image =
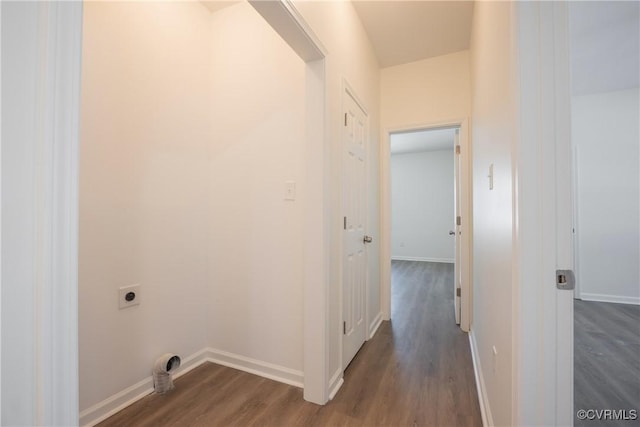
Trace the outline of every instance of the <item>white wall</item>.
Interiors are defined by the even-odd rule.
[[[391,258],[391,197],[390,192],[391,178],[388,164],[390,153],[389,131],[397,130],[420,129],[426,125],[455,124],[471,115],[471,101],[469,65],[469,50],[455,53],[382,69],[380,88],[381,133],[382,173],[381,179],[384,198],[381,214],[385,240],[381,249],[384,259]],[[384,316],[390,316],[391,264],[386,262],[381,264],[381,274],[384,292]]]
[[[637,266],[640,255],[640,207],[639,203],[640,181],[639,152],[640,130],[640,100],[638,87],[621,91],[574,96],[572,100],[572,139],[576,148],[577,192],[576,198],[577,216],[577,272],[581,299],[640,304],[640,271]]]
[[[469,51],[462,51],[450,54],[387,68],[381,70],[381,118],[383,131],[413,125],[421,125],[454,119],[460,119],[468,117],[470,113],[470,96]]]
[[[455,229],[454,218],[454,154],[452,150],[430,151],[391,155],[391,236],[391,249],[392,259],[399,259],[441,262],[455,262],[455,239],[448,232]]]
[[[512,308],[514,283],[512,279],[514,232],[514,167],[512,163],[513,149],[516,139],[516,121],[514,94],[514,56],[512,52],[513,30],[512,4],[501,2],[476,2],[474,12],[471,45],[472,111],[473,181],[473,304],[472,331],[478,366],[484,385],[487,398],[487,408],[494,425],[512,425],[512,403],[515,398],[512,394],[513,375],[512,366],[512,329],[514,318]],[[493,189],[489,188],[488,173],[491,164],[494,172]],[[497,354],[493,353],[494,346]]]
[[[213,348],[256,359],[301,372],[303,368],[303,259],[304,231],[302,225],[305,199],[304,160],[305,64],[247,2],[217,11],[211,17],[211,64],[210,76],[212,103],[208,116],[212,127],[209,170],[206,178],[209,183],[207,228],[209,237],[208,260],[208,341]],[[284,181],[296,181],[297,201],[284,201]]]
[[[334,386],[342,376],[341,361],[341,335],[342,316],[340,305],[340,254],[342,213],[334,207],[340,206],[340,196],[341,182],[340,167],[342,160],[342,153],[340,145],[342,128],[342,95],[343,79],[347,80],[364,105],[369,116],[370,138],[367,154],[369,159],[368,178],[368,229],[367,234],[373,236],[373,243],[367,246],[367,254],[369,265],[368,278],[368,288],[369,329],[381,315],[380,301],[379,222],[379,137],[377,131],[380,125],[379,107],[380,75],[377,60],[367,36],[351,3],[347,2],[308,2],[296,1],[295,5],[329,52],[326,59],[328,120],[331,157],[331,175],[328,180],[332,210],[331,263],[329,299],[330,320],[329,339],[329,376]]]
[[[82,410],[150,376],[153,363],[163,352],[171,351],[187,357],[207,346],[207,237],[209,218],[206,201],[208,196],[211,83],[210,63],[211,37],[210,13],[201,4],[192,2],[142,3],[87,2],[84,6],[80,191],[79,320],[80,352],[80,406]],[[118,287],[131,284],[142,284],[142,299],[140,306],[118,310]]]

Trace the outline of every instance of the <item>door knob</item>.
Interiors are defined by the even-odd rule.
[[[365,235],[363,239],[363,242],[366,243],[371,243],[373,239],[372,238],[371,236],[367,236]]]
[[[450,230],[448,234],[451,235],[455,235],[455,231],[451,230]]]

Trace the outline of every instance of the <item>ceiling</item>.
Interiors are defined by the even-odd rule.
[[[470,41],[473,1],[390,1],[351,0],[374,48],[381,68],[393,66],[468,49]]]
[[[640,3],[635,1],[631,2],[570,2],[569,9],[572,93],[576,95],[614,91],[638,87],[640,79]]]
[[[203,5],[212,12],[215,12],[226,7],[234,5],[240,3],[240,0],[199,0]]]
[[[390,141],[391,154],[404,154],[420,152],[448,150],[453,150],[454,146],[454,139],[455,129],[450,128],[446,129],[424,130],[391,134]]]

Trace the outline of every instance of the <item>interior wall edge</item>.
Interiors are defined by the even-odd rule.
[[[379,311],[370,324],[369,327],[368,335],[369,339],[373,338],[378,330],[384,319],[383,318],[383,312]]]
[[[481,412],[483,427],[494,425],[488,397],[480,364],[479,355],[475,335],[473,329],[469,333],[469,340],[474,372],[479,404]]]

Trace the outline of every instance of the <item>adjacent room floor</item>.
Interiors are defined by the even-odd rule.
[[[640,417],[640,306],[575,300],[574,305],[574,408],[576,412],[581,409],[587,410],[592,409],[630,410],[635,409]],[[598,421],[580,420],[575,418],[575,426],[583,426],[604,424],[609,425],[640,425],[640,419],[633,421]]]
[[[482,426],[468,338],[455,324],[453,306],[453,264],[394,261],[392,267],[392,321],[383,323],[374,338],[366,342],[345,373],[345,383],[334,399],[323,407],[303,401],[301,389],[229,368],[208,363],[197,368],[176,381],[176,389],[165,396],[152,394],[103,422],[100,426],[227,426],[231,425],[308,426],[369,426],[382,425],[405,426]]]

